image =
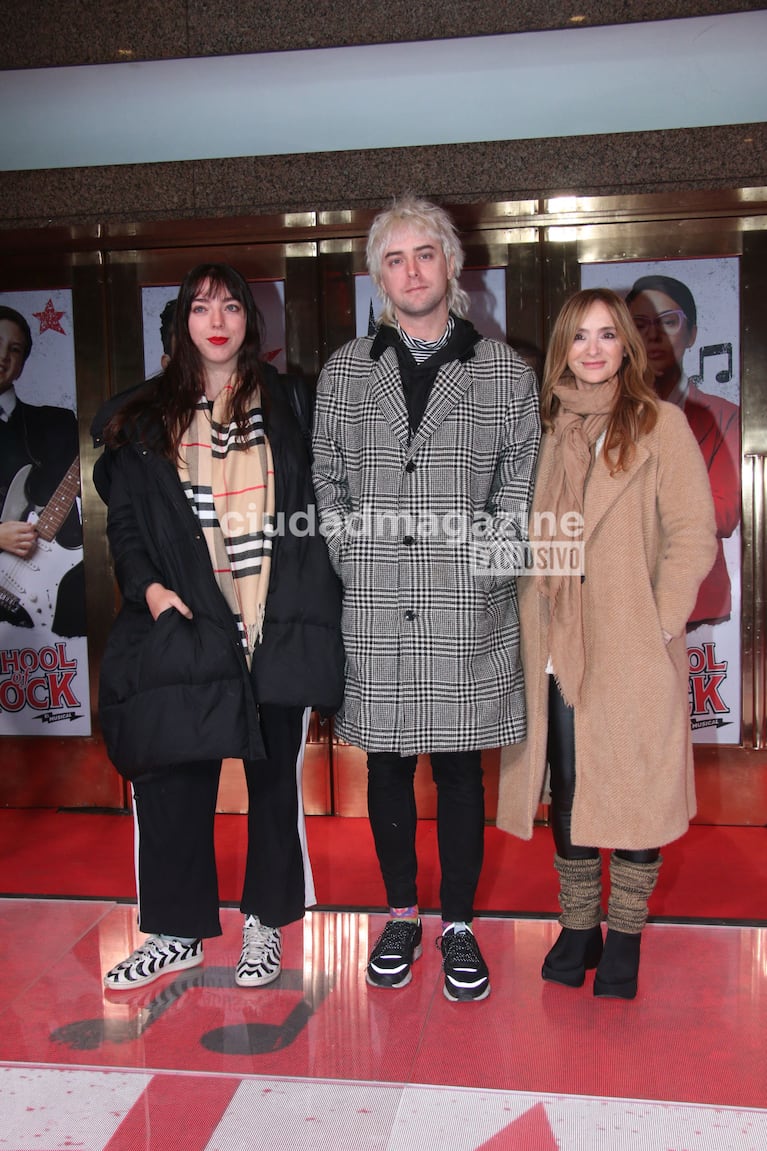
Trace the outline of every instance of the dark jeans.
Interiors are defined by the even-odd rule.
[[[443,919],[450,921],[472,921],[475,894],[482,866],[484,849],[484,791],[480,751],[431,754],[432,773],[437,789],[437,828],[441,875],[440,898]],[[368,811],[389,907],[407,907],[417,904],[417,861],[415,845],[417,820],[414,784],[417,757],[376,752],[368,754]]]
[[[133,784],[137,825],[139,925],[143,932],[202,938],[220,935],[219,898],[214,839],[214,823],[221,765],[220,759],[187,764],[176,764],[138,778]],[[296,763],[301,740],[303,709],[260,706],[262,732],[268,758],[244,763],[249,798],[248,841],[241,911],[257,915],[267,926],[280,927],[304,916],[304,884],[303,861],[297,825],[298,807]]]
[[[598,858],[599,852],[596,847],[585,847],[573,845],[571,838],[571,822],[576,776],[574,710],[566,705],[560,693],[554,675],[549,675],[548,756],[550,772],[551,799],[550,818],[556,850],[559,856],[566,859]],[[659,857],[659,849],[633,850],[619,849],[616,854],[626,860],[635,863],[652,863]]]

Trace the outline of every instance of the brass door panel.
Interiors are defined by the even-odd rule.
[[[91,740],[3,740],[3,761],[13,763],[0,784],[0,802],[11,805],[120,806],[126,797],[99,740],[94,698],[99,660],[116,604],[105,536],[105,511],[89,479],[95,456],[87,429],[102,400],[144,378],[141,288],[178,283],[193,264],[209,260],[231,262],[249,279],[284,281],[287,365],[313,382],[330,352],[356,333],[354,275],[365,272],[365,239],[373,211],[343,209],[228,219],[186,220],[0,233],[0,290],[63,286],[72,287],[82,474],[84,548],[88,594],[88,637],[95,733]],[[505,267],[507,340],[539,360],[562,301],[580,286],[581,266],[598,262],[737,257],[741,270],[742,548],[742,708],[740,745],[729,747],[696,745],[700,819],[711,822],[767,823],[767,645],[767,388],[767,329],[763,317],[767,288],[767,188],[620,197],[555,197],[537,200],[454,205],[452,210],[465,244],[467,268]],[[360,803],[359,756],[331,742],[326,726],[312,742],[308,810],[343,810],[345,791],[355,813]],[[494,815],[494,777],[488,796],[488,817]],[[73,784],[82,763],[85,788]],[[495,757],[489,755],[489,777],[496,775]],[[431,804],[425,779],[424,810]],[[352,778],[344,773],[354,760]],[[332,771],[335,750],[341,755]]]

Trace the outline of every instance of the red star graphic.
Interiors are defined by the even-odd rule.
[[[61,318],[65,313],[62,311],[57,311],[54,307],[52,299],[49,299],[43,311],[33,313],[34,317],[39,319],[40,323],[39,332],[41,334],[48,330],[55,331],[65,335],[66,333],[60,322]]]

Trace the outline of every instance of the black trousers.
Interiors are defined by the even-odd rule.
[[[440,898],[443,919],[451,921],[470,921],[473,917],[473,904],[484,855],[484,791],[480,751],[472,752],[434,753],[430,756],[433,776],[437,789],[437,828],[441,875]],[[417,756],[400,756],[393,753],[368,753],[368,812],[389,907],[408,907],[417,904],[416,809],[414,781]]]
[[[579,859],[596,858],[599,854],[598,848],[573,845],[571,837],[571,822],[576,780],[576,762],[574,710],[565,703],[560,693],[554,675],[549,675],[548,741],[547,750],[550,772],[551,803],[550,818],[556,850],[559,856],[566,859]],[[641,863],[655,862],[659,855],[659,849],[633,850],[620,849],[615,853],[630,862]]]
[[[202,938],[220,935],[219,898],[214,841],[214,821],[221,767],[220,759],[189,764],[177,764],[138,778],[133,785],[138,838],[137,847],[139,926],[143,932]],[[296,782],[296,764],[302,737],[303,709],[261,705],[261,724],[267,759],[244,762],[249,799],[247,852],[240,910],[257,916],[270,927],[280,927],[304,916],[304,878],[302,853],[298,832],[298,796]]]

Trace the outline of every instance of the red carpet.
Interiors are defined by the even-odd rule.
[[[32,809],[0,809],[0,896],[74,897],[129,900],[135,898],[133,871],[133,821],[130,815]],[[653,918],[767,922],[767,828],[695,826],[680,840],[664,849],[664,864],[651,908]],[[367,819],[311,816],[307,820],[309,847],[320,908],[382,909],[384,897]],[[485,863],[476,902],[478,912],[508,914],[553,914],[558,911],[551,835],[547,828],[537,828],[531,842],[521,842],[491,827],[487,829]],[[245,855],[245,816],[218,815],[216,833],[221,901],[237,905]],[[439,873],[436,850],[436,823],[430,819],[419,822],[418,842],[420,903],[424,911],[439,909]]]

